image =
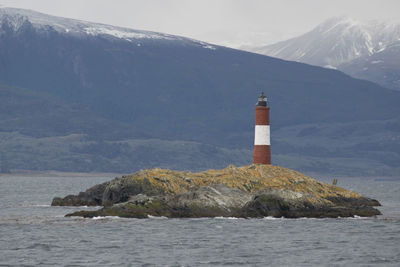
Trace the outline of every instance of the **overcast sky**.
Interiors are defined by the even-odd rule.
[[[48,14],[139,29],[180,35],[218,44],[239,47],[243,45],[264,45],[292,37],[310,30],[321,22],[330,17],[346,15],[361,20],[389,20],[400,21],[400,0],[197,0],[73,0],[0,0],[0,5],[5,6],[31,9]]]

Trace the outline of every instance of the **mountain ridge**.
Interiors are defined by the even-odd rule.
[[[302,35],[270,45],[263,46],[251,49],[251,51],[280,58],[298,61],[314,65],[323,66],[329,65],[337,68],[339,65],[350,61],[361,56],[369,56],[375,53],[385,50],[387,46],[400,41],[400,23],[387,23],[375,21],[362,22],[351,18],[347,16],[341,16],[328,19],[320,24],[310,31]],[[325,58],[318,55],[320,52],[314,50],[319,50],[324,51]],[[337,58],[330,57],[333,51],[333,55],[337,54]],[[336,38],[336,42],[333,42],[330,38]],[[348,54],[344,53],[348,50]]]
[[[270,45],[250,48],[247,49],[250,51],[283,59],[296,61],[328,68],[337,69],[349,74],[354,77],[372,81],[392,89],[400,90],[400,64],[390,63],[388,62],[394,62],[393,58],[398,58],[398,52],[396,48],[400,43],[400,23],[375,21],[362,22],[345,16],[329,19],[323,22],[310,31],[302,35]],[[377,62],[376,56],[381,61],[379,66],[371,66]],[[385,65],[386,60],[389,64]]]
[[[90,35],[106,36],[125,40],[130,42],[145,39],[157,39],[187,41],[199,44],[208,49],[216,49],[216,47],[201,41],[185,37],[149,31],[131,29],[129,28],[98,23],[49,15],[35,11],[25,9],[11,8],[0,8],[0,21],[9,23],[13,30],[18,31],[27,22],[33,25],[36,29],[45,31],[50,29],[48,27],[62,34],[62,33],[79,36]]]

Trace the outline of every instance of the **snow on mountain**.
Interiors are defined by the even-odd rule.
[[[13,8],[0,8],[0,24],[6,24],[15,31],[18,31],[24,24],[28,22],[33,25],[34,28],[40,31],[42,30],[46,31],[50,28],[62,34],[66,34],[80,36],[90,35],[93,36],[105,36],[115,38],[124,39],[128,41],[136,41],[142,39],[178,41],[189,42],[196,45],[199,45],[207,49],[215,50],[217,48],[210,44],[188,38],[156,32],[137,30],[126,28],[78,20],[53,16],[30,10]]]
[[[395,42],[399,42],[400,38],[400,24],[391,23],[387,23],[376,21],[361,22],[348,17],[338,17],[329,19],[322,23],[309,32],[297,37],[270,45],[252,48],[250,51],[289,60],[297,61],[325,67],[337,68],[340,64],[349,62],[357,58],[370,55],[382,51]]]
[[[253,52],[259,53],[288,60],[301,62],[333,69],[338,69],[354,77],[369,80],[375,82],[392,89],[400,90],[400,62],[399,58],[400,34],[400,24],[375,21],[361,22],[348,17],[330,18],[309,32],[297,37],[270,45],[248,49]]]

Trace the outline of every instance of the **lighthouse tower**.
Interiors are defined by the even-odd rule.
[[[255,134],[254,145],[253,164],[271,164],[270,136],[270,128],[269,113],[270,109],[267,105],[267,99],[263,92],[258,98],[257,104],[255,108]]]

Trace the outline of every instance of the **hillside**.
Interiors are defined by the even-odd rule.
[[[389,88],[396,90],[400,90],[400,41],[392,44],[388,46],[383,50],[375,53],[369,56],[357,58],[347,63],[344,63],[338,66],[338,69],[353,76],[361,79],[370,80]]]
[[[11,111],[18,108],[19,102],[11,102],[5,111],[8,117],[17,119],[3,122],[1,135],[8,137],[1,144],[12,169],[28,168],[85,171],[105,171],[124,172],[157,166],[179,169],[201,169],[223,167],[231,163],[241,165],[250,163],[253,139],[254,105],[260,91],[264,91],[270,100],[271,110],[272,143],[273,163],[302,170],[346,174],[371,175],[397,175],[399,169],[390,162],[399,159],[398,136],[399,93],[388,90],[373,83],[354,79],[340,72],[299,63],[286,61],[246,52],[208,44],[191,39],[158,33],[140,31],[50,16],[31,11],[15,9],[0,9],[0,83],[57,98],[71,106],[76,105],[86,108],[76,113],[60,112],[67,117],[59,117],[58,123],[28,125],[29,114],[35,110],[34,105],[26,104],[25,118],[19,117]],[[90,124],[84,123],[64,127],[63,121],[71,117],[84,119],[87,113],[94,117]],[[368,127],[377,121],[383,126],[372,130]],[[25,151],[46,151],[39,155],[31,156]],[[356,163],[354,169],[347,166],[349,162]],[[333,145],[339,143],[340,139],[344,140],[339,148]],[[27,127],[29,131],[13,131]],[[90,135],[82,140],[79,134]],[[47,149],[38,150],[39,143]],[[316,126],[317,132],[308,129]],[[66,157],[69,164],[63,165]],[[45,142],[39,138],[48,137]],[[95,124],[93,120],[104,122]]]
[[[55,96],[27,89],[0,85],[0,95],[1,99],[0,112],[0,132],[17,132],[23,135],[34,137],[45,137],[60,136],[74,134],[85,134],[94,138],[115,137],[128,135],[135,138],[150,137],[139,130],[135,130],[133,126],[113,121],[109,119],[105,119],[94,112],[87,106],[75,103],[70,103]],[[98,131],[101,127],[105,131]]]
[[[26,89],[0,85],[0,97],[1,101],[0,110],[0,165],[10,169],[78,171],[110,171],[129,172],[136,169],[151,166],[193,169],[200,169],[212,166],[226,165],[233,162],[239,163],[246,163],[251,154],[247,151],[236,149],[228,149],[195,142],[162,140],[153,138],[150,133],[145,133],[128,124],[113,121],[100,116],[81,104],[71,104],[56,97]],[[192,162],[191,158],[197,158],[196,162]]]

